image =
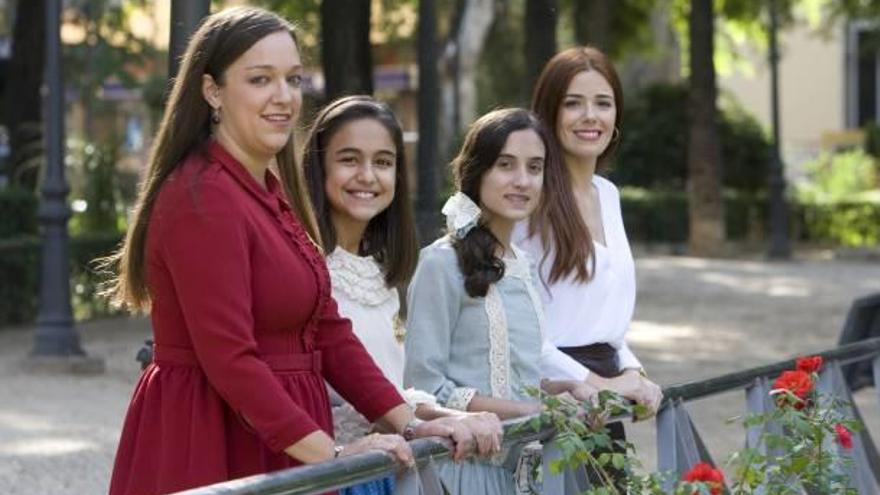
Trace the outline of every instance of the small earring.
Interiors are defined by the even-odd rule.
[[[612,134],[612,138],[611,141],[615,141],[619,139],[621,134],[619,128],[615,126]]]
[[[212,108],[211,116],[210,119],[212,123],[216,125],[220,123],[221,119],[220,112],[220,108],[218,107],[216,108]]]

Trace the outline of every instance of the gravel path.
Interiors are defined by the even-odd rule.
[[[648,255],[638,258],[639,298],[630,342],[653,378],[664,385],[704,378],[834,346],[847,311],[853,298],[880,291],[880,263],[812,260],[778,264],[757,261],[705,260],[692,258]],[[143,319],[116,318],[87,323],[80,327],[87,352],[107,360],[107,373],[96,377],[35,375],[22,372],[19,364],[31,346],[31,335],[24,329],[0,330],[0,493],[9,495],[104,494],[125,409],[140,370],[133,356],[143,340],[149,337],[149,324]],[[689,409],[717,461],[723,460],[731,449],[738,448],[743,438],[737,425],[724,425],[724,420],[743,411],[742,393],[730,393],[692,403]],[[655,465],[653,424],[649,422],[628,427],[647,468]],[[856,398],[870,429],[880,436],[880,408],[873,389],[858,393]]]

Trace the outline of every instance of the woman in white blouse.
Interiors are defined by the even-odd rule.
[[[569,186],[558,188],[565,193],[551,196],[549,209],[532,216],[528,225],[520,225],[517,234],[518,243],[539,262],[547,323],[547,335],[552,343],[591,371],[584,379],[596,388],[612,390],[647,407],[652,415],[656,412],[662,399],[661,388],[646,377],[639,361],[626,344],[625,336],[633,314],[636,290],[634,264],[621,216],[619,192],[610,181],[596,174],[606,167],[619,141],[623,103],[621,87],[615,69],[603,53],[593,47],[577,47],[559,53],[546,65],[536,85],[531,109],[554,131],[553,143],[557,146],[566,166],[558,168],[562,173],[545,177],[548,184],[559,181]],[[584,378],[581,374],[569,374],[568,367],[544,360],[545,373],[555,378]]]
[[[405,331],[398,314],[400,307],[397,287],[407,283],[415,268],[418,254],[418,247],[409,199],[402,133],[399,123],[387,106],[366,96],[350,96],[331,102],[316,117],[304,148],[303,164],[311,199],[315,208],[332,282],[332,294],[338,305],[340,314],[352,320],[354,332],[389,380],[399,388],[420,419],[435,421],[450,428],[450,436],[456,443],[455,459],[460,459],[472,448],[485,456],[500,451],[501,425],[496,415],[489,413],[464,413],[439,407],[432,395],[412,389],[402,390],[404,359],[403,339]],[[336,441],[344,443],[367,434],[374,427],[349,404],[342,403],[333,408]],[[342,490],[342,495],[380,495],[393,493],[393,480],[383,479]]]

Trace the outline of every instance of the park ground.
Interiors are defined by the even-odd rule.
[[[645,253],[637,256],[639,299],[629,341],[653,379],[664,385],[697,380],[835,346],[849,306],[855,298],[880,291],[880,261],[834,261],[815,253],[792,262],[769,263],[756,259],[710,260]],[[32,343],[29,329],[0,329],[0,492],[7,495],[106,494],[113,457],[127,403],[140,370],[133,356],[150,333],[148,322],[141,318],[112,318],[84,323],[79,326],[88,353],[105,358],[108,371],[100,376],[38,375],[22,372],[21,363]],[[720,462],[743,443],[741,428],[724,420],[744,412],[743,392],[735,392],[693,402],[688,407],[713,456]],[[649,421],[627,427],[647,469],[655,465],[654,424]],[[870,431],[880,435],[880,406],[875,389],[865,389],[855,396]]]

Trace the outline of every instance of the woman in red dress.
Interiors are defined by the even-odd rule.
[[[300,172],[295,165],[292,130],[300,109],[302,68],[292,25],[272,13],[254,8],[235,8],[208,17],[190,41],[154,146],[132,224],[122,248],[113,259],[119,274],[111,291],[118,302],[151,313],[155,342],[154,359],[137,384],[124,424],[110,486],[110,495],[160,494],[374,449],[385,450],[404,463],[412,463],[412,454],[404,438],[396,434],[375,435],[343,447],[335,446],[325,379],[368,419],[378,421],[386,430],[415,436],[442,435],[460,439],[458,449],[472,448],[471,432],[449,422],[414,424],[412,413],[354,336],[349,320],[340,317],[330,293],[328,272],[316,244],[319,235]],[[499,443],[496,431],[475,439],[486,445]],[[274,159],[280,180],[268,168]]]

